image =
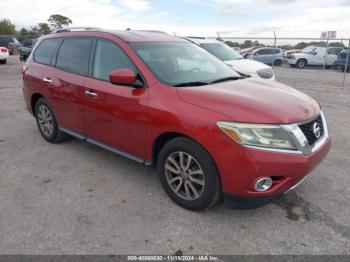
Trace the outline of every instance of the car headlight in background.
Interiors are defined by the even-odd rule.
[[[272,78],[274,74],[272,69],[270,68],[265,68],[267,69],[258,70],[257,72],[258,76],[262,77],[260,78],[268,79]]]
[[[230,138],[235,141],[241,144],[251,146],[270,148],[292,150],[297,150],[296,146],[294,143],[292,138],[285,129],[278,125],[256,124],[239,123],[229,122],[225,122],[221,121],[217,123],[218,127]]]

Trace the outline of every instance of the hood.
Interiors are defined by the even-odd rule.
[[[258,70],[270,68],[270,67],[260,62],[249,59],[238,59],[236,60],[232,60],[224,61],[227,65],[231,66],[234,70],[240,73],[248,75],[256,74],[256,73]]]
[[[320,113],[320,108],[317,102],[312,98],[288,86],[276,82],[260,80],[259,79],[247,78],[247,79],[225,82],[212,85],[192,87],[184,87],[178,88],[179,97],[186,102],[195,105],[206,108],[210,110],[218,112],[230,117],[232,121],[238,122],[282,124],[288,124],[300,122],[316,116]]]

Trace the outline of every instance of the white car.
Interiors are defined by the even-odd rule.
[[[257,77],[265,79],[275,80],[275,76],[273,71],[271,67],[260,62],[252,60],[244,59],[240,54],[230,47],[224,43],[218,40],[199,37],[186,37],[187,40],[198,45],[213,55],[224,62],[231,67],[237,72],[244,75],[249,75],[253,77]]]
[[[287,62],[290,66],[300,68],[304,68],[309,65],[310,66],[323,66],[324,64],[327,66],[333,66],[334,62],[338,59],[338,55],[344,48],[332,47],[328,48],[324,47],[308,46],[301,51],[303,52],[298,53],[294,53],[288,56],[287,57]]]
[[[7,48],[5,47],[0,47],[0,64],[6,64],[7,60],[9,56],[9,52]]]

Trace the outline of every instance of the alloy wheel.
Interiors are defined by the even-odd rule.
[[[165,162],[165,173],[168,184],[173,192],[178,196],[183,199],[192,201],[200,198],[203,193],[205,186],[205,177],[202,168],[199,164],[194,157],[187,153],[180,151],[173,153],[169,155]]]
[[[52,116],[50,111],[47,106],[43,105],[40,105],[38,108],[38,114],[37,112],[38,121],[40,128],[43,133],[46,137],[51,137],[53,133],[54,129],[54,124]]]

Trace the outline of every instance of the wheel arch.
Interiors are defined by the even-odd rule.
[[[38,93],[34,93],[33,95],[32,93],[31,100],[31,110],[34,116],[35,112],[35,107],[37,102],[40,98],[45,97],[42,94]]]

